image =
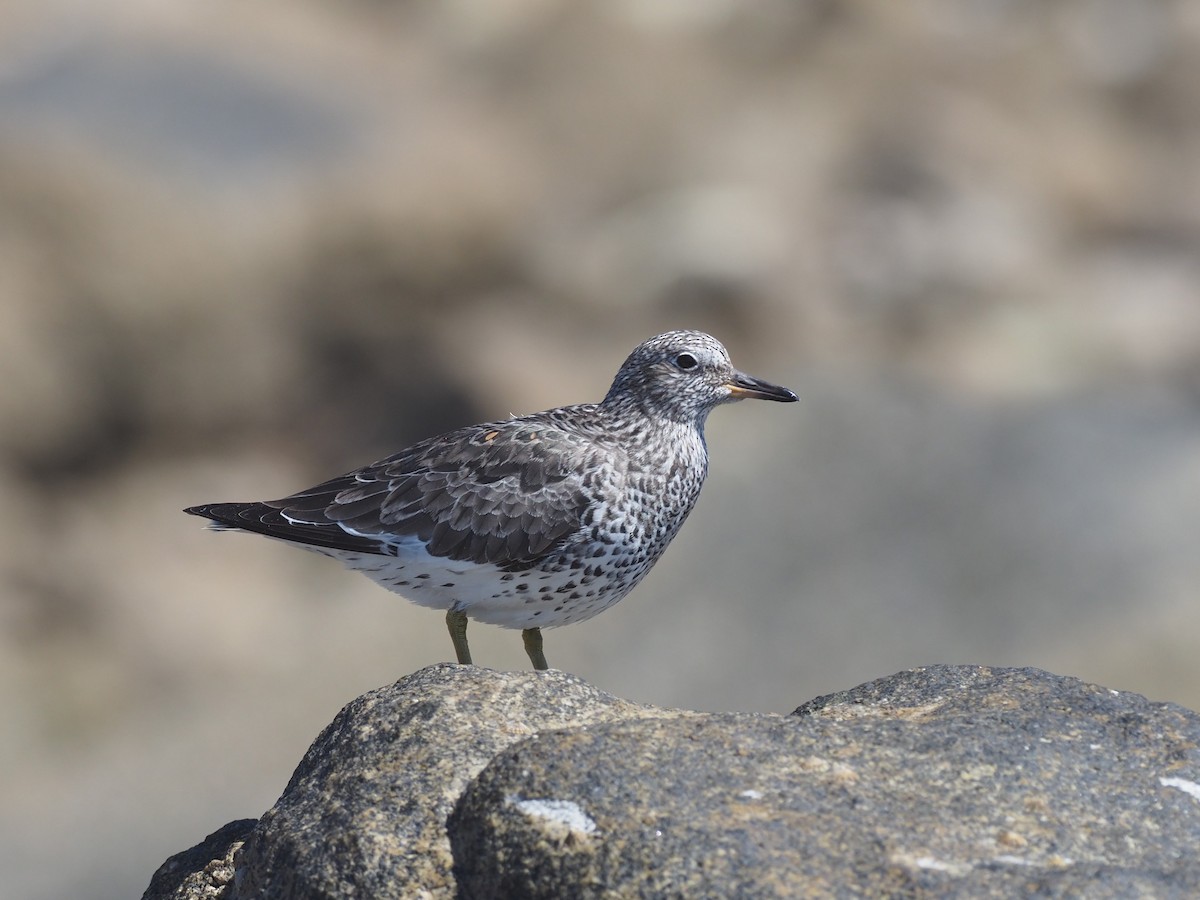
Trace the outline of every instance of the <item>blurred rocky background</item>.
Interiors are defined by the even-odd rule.
[[[275,801],[307,745],[346,701],[451,654],[441,614],[413,606],[323,558],[259,539],[209,533],[179,509],[194,502],[280,496],[456,425],[601,397],[621,360],[640,339],[671,327],[703,327],[724,339],[742,369],[796,388],[802,404],[719,409],[710,422],[711,480],[684,534],[634,596],[593,622],[546,634],[549,661],[631,701],[706,709],[777,711],[903,668],[941,662],[1037,667],[1200,708],[1200,7],[1185,0],[766,0],[621,0],[617,2],[124,2],[90,4],[0,2],[0,797],[0,862],[6,898],[137,897],[162,859],[232,819],[257,816]],[[518,634],[475,625],[471,646],[485,666],[526,667]]]

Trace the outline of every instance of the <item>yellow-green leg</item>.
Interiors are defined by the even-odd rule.
[[[525,649],[536,671],[549,669],[543,650],[543,640],[540,628],[536,627],[522,630],[522,635]]]
[[[446,613],[446,622],[454,647],[458,663],[464,665],[472,664],[466,633],[468,621],[467,617],[464,613],[451,610]]]

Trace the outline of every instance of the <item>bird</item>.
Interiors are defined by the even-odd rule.
[[[691,513],[707,474],[708,456],[704,430],[708,415],[716,406],[749,398],[792,403],[799,398],[791,390],[736,370],[725,347],[707,332],[677,329],[653,337],[636,347],[622,363],[604,399],[461,428],[419,442],[384,459],[275,501],[204,503],[183,511],[208,519],[211,529],[258,533],[330,556],[419,605],[444,610],[458,664],[473,664],[466,634],[468,619],[522,631],[524,648],[535,670],[548,669],[541,630],[587,620],[620,601],[646,576]]]

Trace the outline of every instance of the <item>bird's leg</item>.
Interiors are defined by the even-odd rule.
[[[450,609],[446,615],[446,621],[455,651],[458,663],[464,665],[472,664],[466,633],[468,621],[467,617],[464,613]]]
[[[543,650],[543,639],[539,626],[522,630],[522,635],[525,649],[536,671],[549,669]]]

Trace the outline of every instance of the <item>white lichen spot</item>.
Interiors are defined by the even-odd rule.
[[[741,791],[738,796],[743,799],[750,800],[761,800],[764,796],[762,792],[754,789],[746,789],[748,790]]]
[[[1033,862],[1027,859],[1009,854],[1003,854],[995,857],[993,862],[1001,864],[1030,867],[1035,865]]]
[[[933,857],[924,856],[918,857],[913,861],[918,868],[938,871],[953,871],[953,866],[949,863],[944,862]]]
[[[972,867],[969,863],[946,861],[930,856],[921,856],[913,859],[914,866],[921,869],[943,872],[955,875],[964,875],[971,871]]]
[[[891,854],[890,860],[893,864],[915,869],[929,870],[943,872],[957,876],[966,875],[972,871],[973,866],[970,862],[944,860],[930,855],[916,855],[903,851],[896,851]]]
[[[1161,786],[1176,788],[1188,794],[1200,802],[1200,784],[1186,779],[1175,777],[1160,777],[1159,779]]]
[[[511,796],[506,798],[507,802],[525,815],[554,830],[563,829],[569,834],[586,836],[597,832],[597,826],[594,820],[584,812],[578,804],[572,801],[551,799],[524,799]]]

